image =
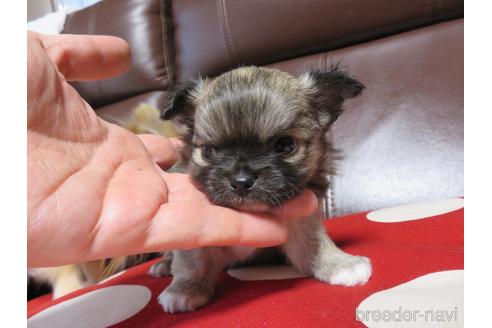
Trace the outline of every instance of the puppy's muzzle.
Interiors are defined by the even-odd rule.
[[[246,196],[253,188],[256,180],[255,176],[249,173],[242,171],[239,172],[239,173],[230,178],[230,183],[231,187],[234,191],[236,193],[241,196]]]

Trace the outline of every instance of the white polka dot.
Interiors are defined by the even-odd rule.
[[[463,327],[464,307],[464,297],[463,293],[464,279],[464,270],[453,270],[428,274],[392,288],[375,293],[364,300],[356,310],[356,318],[368,328],[383,327]]]
[[[292,266],[283,265],[285,266],[261,266],[249,267],[237,268],[229,269],[227,272],[230,276],[239,280],[247,281],[268,280],[278,280],[298,278],[307,277],[306,275],[300,272]]]
[[[112,280],[112,279],[122,275],[127,271],[125,270],[123,270],[119,272],[99,282],[98,281],[98,285],[102,284],[110,280]]]
[[[55,305],[29,318],[27,322],[29,328],[50,327],[82,327],[87,328],[92,327],[96,328],[107,327],[128,319],[137,313],[147,305],[151,297],[151,292],[147,287],[135,285],[117,285],[96,290]]]
[[[422,219],[451,212],[460,209],[464,207],[464,199],[458,198],[451,199],[412,204],[400,206],[374,211],[367,214],[367,219],[377,222],[398,222]]]

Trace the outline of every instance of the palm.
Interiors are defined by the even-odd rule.
[[[29,231],[42,238],[29,238],[30,246],[48,250],[77,245],[67,257],[74,257],[83,252],[88,252],[86,238],[99,239],[89,247],[105,247],[105,229],[121,232],[123,244],[133,247],[142,240],[132,236],[141,236],[135,230],[144,229],[159,207],[165,200],[167,193],[166,186],[156,167],[139,139],[130,133],[118,127],[99,120],[91,109],[79,96],[50,62],[47,56],[39,56],[29,64],[38,66],[45,65],[47,69],[39,80],[45,82],[43,88],[34,86],[30,91],[28,133],[28,174],[29,183],[28,196],[30,200],[28,212],[34,227],[43,231]],[[50,111],[38,112],[37,108],[44,108],[43,103],[56,105]],[[35,79],[37,71],[30,69],[30,78]],[[53,218],[49,223],[43,222],[48,215]],[[67,227],[63,230],[58,229],[60,222]],[[56,232],[64,233],[63,239],[57,236]],[[31,93],[39,90],[44,92],[37,94]],[[123,253],[129,249],[120,249]],[[59,124],[46,124],[51,122]]]

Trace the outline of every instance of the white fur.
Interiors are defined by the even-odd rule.
[[[316,278],[333,285],[350,286],[365,284],[372,274],[372,269],[370,261],[367,257],[359,256],[354,256],[346,253],[342,253],[335,256],[335,259],[332,259],[329,264],[314,272]]]
[[[65,265],[65,266],[41,268],[28,268],[28,274],[36,280],[50,283],[53,290],[53,298],[56,299],[81,288],[85,287],[88,284],[82,280],[77,265]]]
[[[166,290],[160,294],[158,298],[160,304],[166,313],[172,313],[193,311],[200,307],[208,302],[208,298],[204,295],[199,294],[193,295],[184,294],[180,293],[169,292]]]
[[[202,152],[201,148],[198,147],[194,149],[192,155],[194,163],[195,163],[200,166],[208,166],[208,163],[203,159]]]
[[[303,73],[298,79],[301,86],[307,90],[312,90],[315,86],[315,82],[309,73]]]

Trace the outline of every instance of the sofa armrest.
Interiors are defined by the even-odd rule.
[[[148,92],[157,91],[165,91],[173,83],[172,56],[172,49],[173,42],[169,39],[172,34],[169,30],[170,23],[166,11],[167,6],[164,1],[156,0],[105,0],[68,16],[64,29],[64,33],[77,34],[90,34],[111,35],[119,37],[129,42],[132,54],[132,64],[130,70],[121,76],[101,81],[95,81],[73,82],[72,84],[85,100],[95,108],[110,104]]]

